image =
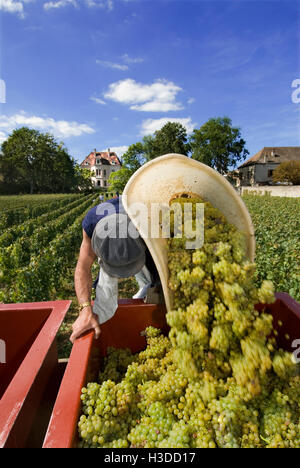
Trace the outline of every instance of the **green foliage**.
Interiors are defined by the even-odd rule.
[[[236,165],[240,161],[244,160],[249,153],[245,146],[245,142],[241,137],[240,129],[232,126],[232,121],[227,117],[222,118],[211,118],[199,129],[195,129],[192,134],[190,139],[192,154],[192,158],[197,160],[215,169],[223,174],[228,172],[229,168]]]
[[[272,177],[273,182],[288,182],[293,184],[294,185],[300,185],[300,161],[287,161],[289,162],[284,162],[279,165],[274,171]]]
[[[66,272],[74,259],[74,255],[78,251],[82,237],[82,229],[81,225],[83,218],[92,205],[94,196],[90,195],[78,201],[70,205],[65,206],[48,216],[51,220],[46,221],[47,214],[27,223],[22,231],[22,226],[13,228],[16,239],[6,247],[0,247],[0,302],[25,302],[46,301],[56,296],[56,291],[60,290]]]
[[[144,137],[143,141],[144,145],[144,151],[146,159],[150,160],[162,155],[172,153],[187,155],[190,149],[190,146],[188,142],[186,129],[180,123],[174,122],[167,122],[161,129],[155,132],[153,137],[149,136]]]
[[[256,262],[258,270],[258,281],[265,279],[271,280],[274,283],[276,292],[288,292],[295,300],[300,301],[300,265],[299,261],[300,243],[300,198],[272,197],[263,197],[252,195],[245,195],[243,199],[250,213],[255,228],[256,250]]]
[[[127,151],[123,156],[122,161],[122,167],[120,170],[111,173],[108,181],[110,190],[115,191],[122,192],[124,189],[126,184],[131,176],[132,175],[143,165],[145,161],[143,144],[139,142],[130,146]]]
[[[0,232],[16,224],[22,223],[35,218],[43,214],[49,213],[55,210],[79,199],[83,195],[79,194],[66,194],[62,195],[43,195],[11,196],[0,196]]]
[[[81,167],[79,164],[75,164],[75,171],[76,185],[80,190],[85,191],[89,191],[93,189],[93,184],[91,178],[91,172],[89,169]]]
[[[77,189],[76,185],[77,181],[75,174],[74,162],[61,142],[59,145],[51,134],[43,134],[35,130],[23,127],[14,131],[2,145],[2,154],[0,154],[0,172],[2,180],[0,188],[2,192],[17,193],[22,190],[30,193],[39,192],[47,193],[66,192]]]
[[[56,209],[52,209],[50,205],[48,211],[36,218],[29,218],[23,222],[17,223],[10,227],[3,227],[3,231],[0,237],[0,247],[8,246],[17,240],[21,237],[28,237],[32,235],[35,230],[42,226],[45,227],[49,224],[50,221],[59,219],[59,218],[70,210],[77,206],[81,206],[86,201],[86,197],[76,197],[74,201],[71,199],[70,203],[66,203],[66,201],[61,202]]]

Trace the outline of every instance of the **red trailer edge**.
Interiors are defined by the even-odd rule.
[[[38,413],[41,409],[40,405],[54,378],[57,380],[58,364],[56,337],[58,331],[72,302],[65,300],[34,303],[0,304],[0,337],[7,346],[7,362],[0,363],[0,373],[2,388],[0,395],[0,448],[24,448],[30,435],[34,438],[32,433],[35,422],[39,422]]]

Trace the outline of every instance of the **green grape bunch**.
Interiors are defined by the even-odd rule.
[[[256,266],[248,260],[245,236],[226,220],[222,214],[208,202],[204,202],[204,242],[202,249],[186,250],[184,239],[174,235],[174,219],[171,219],[171,237],[168,241],[169,288],[174,294],[173,308],[165,315],[170,329],[168,336],[164,336],[159,329],[148,327],[145,331],[147,348],[134,356],[127,350],[109,348],[97,382],[92,382],[82,389],[82,413],[78,424],[80,447],[90,448],[300,448],[300,374],[291,354],[278,348],[274,335],[272,316],[264,311],[258,312],[255,308],[256,303],[267,304],[275,302],[273,283],[265,279],[257,288]],[[204,201],[198,198],[178,198],[172,201],[182,204],[191,203],[195,214],[195,204]]]

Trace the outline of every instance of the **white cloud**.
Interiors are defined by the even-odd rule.
[[[118,157],[122,157],[124,153],[128,150],[129,146],[122,145],[124,146],[120,146],[110,147],[110,151],[116,153]],[[103,151],[107,151],[107,147],[106,149],[100,150]]]
[[[0,139],[7,138],[8,134],[18,127],[25,126],[52,133],[56,137],[61,138],[65,138],[77,136],[81,136],[83,134],[91,134],[96,133],[94,129],[87,125],[72,121],[57,120],[47,117],[41,117],[33,115],[28,115],[22,111],[20,113],[9,116],[4,115],[0,116]]]
[[[57,9],[65,7],[69,5],[76,7],[78,6],[76,0],[60,0],[56,1],[52,1],[44,3],[44,9],[47,10],[53,9]]]
[[[6,136],[5,132],[0,131],[0,146],[7,138],[7,134]]]
[[[49,10],[58,9],[66,7],[70,5],[74,7],[74,8],[78,8],[81,3],[89,8],[93,8],[97,7],[105,9],[112,11],[114,7],[113,0],[52,0],[50,1],[45,1],[43,5],[44,10],[48,11]],[[28,3],[35,0],[0,0],[0,10],[8,12],[18,14],[22,19],[25,17],[24,6],[25,3]]]
[[[124,71],[128,70],[128,66],[124,64],[120,64],[108,61],[98,60],[96,60],[96,62],[97,64],[102,66],[106,68],[116,69]]]
[[[142,58],[134,57],[130,57],[127,53],[123,55],[122,58],[126,63],[131,64],[140,63],[144,62],[144,59]]]
[[[107,1],[101,0],[85,0],[86,5],[90,8],[100,7],[101,8],[107,8],[108,11],[112,11],[114,6],[113,1],[111,0],[105,0]]]
[[[195,98],[191,98],[190,99],[189,98],[187,102],[189,103],[187,104],[193,104],[195,102]]]
[[[172,118],[164,117],[166,118],[156,119],[148,119],[142,122],[141,130],[140,134],[143,136],[148,135],[152,135],[155,131],[159,130],[168,122],[176,122],[182,124],[186,129],[188,134],[192,132],[196,125],[196,123],[193,123],[191,118],[190,117],[186,118]]]
[[[91,100],[97,103],[97,104],[106,105],[106,102],[99,98],[95,97],[91,97],[90,100]]]
[[[148,86],[148,84],[138,83],[132,79],[126,79],[110,84],[108,91],[104,95],[105,98],[124,104],[128,104],[132,110],[135,110],[149,112],[167,112],[173,110],[179,110],[183,108],[180,103],[176,102],[176,95],[182,89],[171,82],[164,80],[158,80]]]
[[[23,12],[23,6],[22,2],[13,0],[0,0],[0,10],[6,11],[12,13],[17,13],[22,14]]]
[[[12,13],[18,14],[22,20],[25,16],[24,9],[24,3],[28,3],[33,0],[0,0],[0,10]]]
[[[74,6],[75,8],[79,6],[78,2],[85,5],[89,8],[94,8],[98,7],[101,8],[106,9],[110,12],[113,8],[113,1],[111,0],[54,0],[56,1],[51,1],[44,3],[44,9],[46,10],[62,8],[67,6],[70,5]]]

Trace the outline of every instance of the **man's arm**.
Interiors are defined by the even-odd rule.
[[[93,251],[91,245],[91,240],[83,229],[83,240],[81,245],[79,257],[75,271],[74,279],[75,281],[75,290],[79,304],[90,302],[91,298],[92,284],[92,278],[91,269],[94,262],[97,257]],[[95,329],[95,339],[99,337],[101,332],[98,320],[97,315],[93,314],[92,307],[88,306],[81,311],[79,316],[72,326],[73,332],[70,338],[72,343],[81,335],[85,332],[91,329]]]

